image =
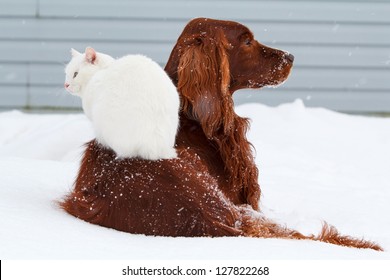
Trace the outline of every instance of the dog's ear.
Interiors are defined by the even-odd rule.
[[[229,90],[230,78],[229,63],[226,50],[227,43],[222,31],[216,29],[215,34],[202,33],[196,34],[184,39],[184,43],[179,50],[179,60],[177,70],[177,86],[182,98],[182,110],[193,118],[199,121],[207,137],[211,139],[220,131],[226,134],[232,127],[234,120],[233,100]]]

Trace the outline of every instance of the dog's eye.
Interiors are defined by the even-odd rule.
[[[78,74],[78,72],[74,72],[73,78],[75,78]]]
[[[244,44],[248,46],[251,45],[252,41],[250,38],[246,38],[248,39],[245,39],[244,43],[246,43]]]

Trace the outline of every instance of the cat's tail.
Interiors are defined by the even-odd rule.
[[[376,243],[362,239],[340,234],[336,228],[324,222],[321,231],[318,235],[311,235],[307,236],[295,230],[290,229],[274,222],[266,218],[259,213],[245,207],[240,209],[241,215],[241,224],[239,226],[245,236],[252,237],[269,238],[297,239],[319,241],[342,246],[366,249],[371,249],[379,251],[383,251],[383,248]]]

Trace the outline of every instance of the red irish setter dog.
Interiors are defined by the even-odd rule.
[[[318,236],[307,236],[274,223],[257,212],[260,193],[258,182],[258,172],[250,144],[246,138],[248,120],[237,115],[234,110],[232,95],[236,90],[243,88],[259,88],[269,85],[277,85],[286,80],[292,67],[293,56],[285,52],[267,47],[256,41],[248,28],[236,22],[199,18],[189,22],[180,36],[171,54],[165,69],[176,85],[181,96],[182,105],[177,142],[177,159],[152,161],[137,158],[117,159],[113,151],[103,147],[94,140],[87,144],[73,191],[61,202],[61,206],[69,213],[88,222],[130,233],[166,236],[243,236],[317,240],[340,245],[381,250],[377,244],[347,236],[341,236],[335,228],[325,225]]]

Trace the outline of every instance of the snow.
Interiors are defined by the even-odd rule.
[[[385,248],[385,252],[348,248],[312,241],[246,238],[242,237],[206,238],[178,238],[156,237],[129,234],[93,225],[77,219],[58,208],[56,202],[70,190],[76,175],[84,143],[93,138],[93,131],[89,122],[83,114],[30,114],[14,111],[0,113],[0,259],[218,259],[364,259],[390,259],[390,218],[390,119],[347,115],[320,108],[305,108],[302,101],[298,101],[276,107],[269,107],[259,104],[245,104],[236,107],[237,114],[253,119],[248,137],[256,149],[262,191],[261,206],[266,216],[304,233],[318,233],[323,220],[335,226],[343,233],[376,241]]]

